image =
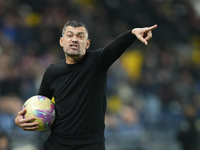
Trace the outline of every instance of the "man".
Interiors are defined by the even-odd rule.
[[[106,80],[108,68],[110,67],[137,38],[146,45],[149,43],[147,42],[152,36],[151,30],[155,29],[157,25],[151,27],[141,28],[136,28],[119,35],[115,40],[105,47],[94,51],[86,51],[90,45],[90,41],[88,38],[88,31],[86,27],[83,23],[75,21],[70,21],[65,24],[62,32],[62,36],[60,39],[60,44],[63,49],[65,55],[65,59],[55,64],[50,65],[46,70],[39,91],[38,95],[42,95],[50,98],[54,97],[55,99],[56,118],[51,128],[51,134],[45,143],[45,150],[82,150],[105,150],[104,137],[104,130],[105,126],[104,121],[106,106]],[[36,131],[38,127],[38,123],[28,123],[36,118],[31,118],[23,119],[23,114],[25,114],[26,110],[21,110],[18,114],[15,120],[16,125],[23,129],[23,130]]]

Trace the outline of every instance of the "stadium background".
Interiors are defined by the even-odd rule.
[[[153,31],[153,39],[150,40],[148,46],[143,45],[141,42],[137,41],[130,47],[120,59],[113,64],[109,71],[108,78],[108,110],[106,116],[106,131],[105,133],[107,150],[188,150],[182,148],[189,146],[189,150],[194,150],[199,150],[200,114],[200,4],[200,0],[71,0],[0,0],[0,148],[7,145],[9,146],[10,150],[42,150],[42,146],[44,141],[48,135],[50,131],[36,132],[25,132],[15,126],[14,119],[25,100],[37,93],[44,71],[50,64],[62,59],[64,55],[62,50],[58,43],[64,23],[70,20],[78,20],[83,22],[89,27],[89,36],[91,40],[91,45],[90,50],[105,46],[115,37],[125,31],[137,27],[143,27],[158,24],[158,28]]]

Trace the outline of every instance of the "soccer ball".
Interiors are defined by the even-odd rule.
[[[24,116],[22,117],[27,118],[33,117],[37,118],[33,121],[31,122],[38,122],[38,127],[39,125],[38,131],[46,130],[47,129],[51,126],[54,121],[55,117],[55,110],[54,105],[50,99],[44,96],[38,95],[37,95],[28,99],[24,104],[22,108],[22,109],[26,109],[26,112]]]

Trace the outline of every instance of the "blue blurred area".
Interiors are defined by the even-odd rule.
[[[64,58],[63,50],[59,45],[59,40],[64,23],[70,20],[78,20],[84,22],[89,30],[89,37],[91,41],[90,51],[106,45],[122,32],[137,27],[143,27],[158,24],[158,28],[153,31],[153,37],[149,42],[148,46],[143,45],[141,42],[137,41],[128,49],[122,57],[113,64],[108,73],[108,95],[108,107],[105,121],[106,125],[106,129],[105,133],[107,150],[200,150],[199,142],[200,122],[200,22],[200,0],[83,0],[76,0],[70,1],[56,0],[0,0],[0,149],[21,150],[42,150],[43,143],[50,131],[34,132],[27,132],[23,131],[14,124],[14,119],[24,102],[33,95],[36,95],[45,69],[52,63],[56,62]]]

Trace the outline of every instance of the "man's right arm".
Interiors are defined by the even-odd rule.
[[[48,68],[47,69],[44,74],[41,84],[39,90],[38,95],[41,95],[46,97],[50,99],[52,99],[53,95],[53,93],[50,89],[50,85],[49,80],[50,80],[50,76],[52,73],[50,71],[51,68],[50,67]]]
[[[37,130],[39,126],[38,127],[38,122],[33,122],[36,118],[33,117],[27,118],[22,117],[25,115],[26,111],[26,109],[22,109],[24,110],[19,111],[15,119],[15,124],[19,127],[26,131],[37,131]],[[42,95],[47,97],[51,99],[52,97],[52,92],[50,92],[49,87],[48,79],[49,79],[47,75],[47,69],[43,77],[40,88],[38,95]]]

